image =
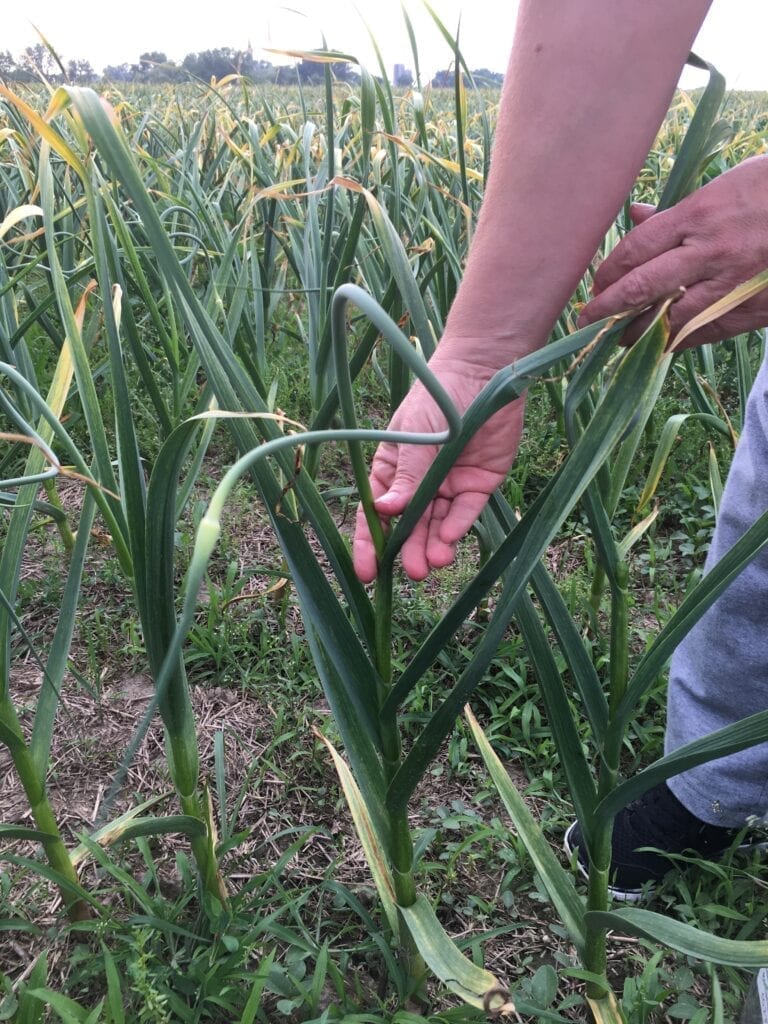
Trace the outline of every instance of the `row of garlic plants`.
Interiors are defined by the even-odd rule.
[[[161,819],[130,813],[98,830],[101,842],[173,829],[189,837],[204,891],[226,904],[208,787],[201,779],[194,722],[182,654],[166,659],[176,622],[175,530],[196,485],[215,424],[189,418],[213,409],[256,413],[258,418],[226,421],[241,452],[282,434],[275,407],[274,329],[298,337],[306,353],[311,423],[320,428],[333,418],[338,402],[331,366],[330,300],[335,288],[353,276],[379,297],[399,320],[407,309],[424,351],[430,353],[460,276],[461,254],[481,192],[490,134],[486,97],[471,97],[458,82],[460,138],[448,131],[449,117],[428,124],[416,95],[406,102],[364,71],[359,93],[335,89],[329,76],[323,91],[259,97],[238,80],[186,91],[183,97],[113,96],[106,107],[89,91],[2,90],[3,183],[0,352],[7,521],[0,570],[0,641],[4,655],[0,685],[0,738],[8,748],[29,801],[34,827],[0,825],[3,838],[39,841],[73,920],[99,911],[79,882],[76,870],[86,851],[68,849],[47,794],[49,756],[94,517],[100,513],[123,571],[131,583],[157,696],[112,785],[111,799],[153,712],[159,711],[165,730],[168,765],[182,813]],[[69,557],[60,621],[48,652],[36,652],[24,629],[17,594],[31,527],[37,515],[53,517]],[[257,484],[269,509],[291,512],[284,529],[299,535],[299,506],[343,576],[352,581],[348,553],[315,486],[311,450],[294,496],[282,494],[294,467],[290,456]],[[29,647],[41,667],[43,683],[30,736],[22,729],[11,682],[12,657],[20,645]],[[60,478],[75,476],[86,491],[80,517],[64,511],[56,489]],[[363,331],[355,358],[356,373],[368,361],[378,334],[373,324]],[[368,629],[373,627],[363,588],[354,580],[347,585]],[[394,395],[404,392],[407,376],[397,356],[387,368]],[[472,117],[480,123],[483,144],[464,145]],[[406,237],[411,263],[392,224],[413,224]],[[416,271],[430,280],[426,302],[417,290]],[[303,562],[312,557],[309,542],[301,540]]]
[[[3,499],[11,511],[0,566],[0,635],[4,664],[0,688],[0,738],[8,746],[30,802],[36,828],[6,827],[5,837],[40,840],[73,918],[99,911],[77,880],[75,860],[59,832],[46,792],[48,756],[93,516],[100,512],[133,590],[157,692],[152,707],[164,719],[169,768],[183,812],[170,819],[130,818],[103,833],[104,838],[172,828],[189,836],[205,891],[226,902],[208,791],[201,777],[183,658],[183,644],[206,563],[218,534],[218,513],[233,479],[247,470],[271,517],[305,618],[313,654],[353,771],[336,760],[376,878],[391,933],[401,947],[416,991],[423,982],[423,960],[469,1002],[496,1009],[507,1000],[501,983],[459,957],[416,885],[407,810],[415,788],[486,668],[513,615],[528,616],[523,631],[536,630],[524,599],[528,580],[546,600],[558,639],[579,660],[577,639],[539,565],[540,556],[581,494],[594,515],[610,518],[617,501],[600,510],[589,487],[641,407],[650,409],[665,344],[663,318],[624,362],[607,392],[599,365],[559,397],[564,423],[570,418],[574,452],[557,478],[516,527],[499,497],[484,531],[490,557],[396,679],[389,658],[394,557],[407,531],[466,436],[538,376],[550,376],[599,333],[597,327],[562,340],[525,364],[502,373],[462,423],[445,408],[452,426],[443,454],[410,511],[381,545],[381,573],[372,599],[353,575],[348,550],[314,483],[320,440],[351,440],[357,488],[366,497],[365,472],[356,431],[351,385],[385,336],[391,347],[379,357],[393,408],[434,346],[457,285],[487,167],[494,99],[468,95],[460,77],[451,109],[439,112],[435,95],[398,97],[364,71],[359,90],[335,89],[330,80],[321,94],[263,98],[237,80],[186,95],[187,111],[161,97],[146,114],[139,99],[113,96],[109,109],[89,90],[59,89],[42,116],[38,97],[3,92],[6,121],[2,173],[7,201],[2,228],[2,365],[9,468],[29,449],[23,470],[6,479]],[[45,682],[29,739],[20,727],[9,679],[14,642],[24,637],[16,596],[26,541],[35,512],[53,516],[70,551],[63,615],[43,666]],[[500,577],[505,588],[471,663],[406,754],[403,750],[398,709],[458,626]],[[555,900],[593,976],[604,979],[605,849],[616,777],[589,789],[589,765],[573,783],[575,807],[595,832],[589,920],[575,891]],[[243,456],[203,521],[183,592],[182,618],[177,624],[174,531],[200,473],[219,409],[240,414],[223,420]],[[310,408],[308,437],[286,438],[276,404],[273,329],[295,332],[305,349]],[[620,741],[620,723],[606,715],[600,680],[581,664],[585,703],[602,757]],[[88,491],[76,530],[58,505],[55,481],[73,465]],[[623,575],[606,545],[600,571],[610,583],[615,616],[620,619]],[[612,713],[631,714],[619,647],[614,653]],[[311,549],[304,522],[319,540],[342,596],[340,601]],[[349,301],[368,317],[350,345],[343,326]],[[605,360],[621,327],[617,323],[599,335]],[[156,424],[157,444],[146,452],[142,415]],[[308,444],[302,472],[296,475],[291,447]],[[557,738],[567,752],[574,736],[564,724]],[[609,997],[598,979],[590,995],[597,1004]],[[402,339],[394,322],[405,324],[411,340]],[[341,412],[342,431],[327,429]]]

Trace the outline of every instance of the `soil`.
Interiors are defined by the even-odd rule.
[[[214,744],[221,732],[224,744],[224,780],[229,813],[240,802],[232,832],[248,833],[222,866],[232,891],[277,862],[296,836],[283,834],[290,827],[317,828],[285,867],[286,884],[301,887],[331,878],[353,889],[366,904],[374,900],[370,873],[343,802],[328,755],[311,730],[313,723],[321,726],[330,713],[320,690],[298,719],[302,724],[288,744],[276,745],[276,713],[267,698],[247,687],[191,686],[190,694],[198,731],[202,779],[215,780]],[[154,694],[151,678],[118,658],[104,666],[95,685],[83,686],[83,676],[65,675],[50,754],[49,795],[68,846],[142,802],[160,796],[158,803],[143,813],[162,815],[180,813],[167,770],[161,723],[156,715],[126,770],[118,795],[108,803],[110,786]],[[482,928],[503,930],[484,946],[486,966],[503,979],[519,976],[522,961],[535,966],[571,952],[565,938],[551,927],[551,910],[534,896],[516,895],[512,907],[504,906],[499,864],[486,865],[482,858],[458,857],[448,883],[453,899],[438,910],[447,930],[458,939]],[[50,934],[41,938],[18,932],[0,945],[0,969],[17,982],[30,969],[34,956],[64,920],[57,890],[28,871],[10,864],[12,902],[17,908],[34,907],[28,916]],[[497,799],[476,800],[477,790],[487,785],[477,756],[461,777],[439,760],[440,772],[428,774],[414,801],[413,827],[435,825],[435,808],[468,807],[485,824],[495,818],[509,821]],[[261,513],[240,503],[229,524],[240,564],[280,565],[279,551]],[[43,584],[60,552],[54,532],[37,534],[25,568],[25,578],[40,585],[41,596],[27,604],[25,613],[45,635],[56,626]],[[95,545],[86,576],[86,592],[79,615],[132,600],[123,580],[110,580],[102,571],[110,555],[106,545]],[[6,748],[0,746],[0,823],[33,826],[27,801]],[[11,689],[25,732],[31,727],[43,676],[28,654],[12,668]],[[160,883],[169,897],[181,890],[175,853],[188,847],[186,837],[171,834],[151,840]],[[577,560],[568,544],[553,548],[549,558],[559,575],[576,570]],[[251,576],[241,598],[257,597],[274,584],[274,574]],[[462,910],[468,895],[492,908],[482,923]],[[114,856],[138,874],[144,869],[138,853],[129,845]],[[60,947],[49,958],[49,971],[67,972],[66,949]],[[521,793],[530,785],[522,765],[507,765]],[[438,871],[424,880],[431,896],[438,895],[445,880]],[[77,509],[79,487],[67,484],[62,490],[69,510]],[[16,856],[38,856],[36,845],[17,841],[11,845]],[[86,888],[97,882],[96,866],[86,860],[81,875]],[[83,665],[87,654],[77,636],[72,651],[73,664]],[[302,632],[297,611],[290,607],[287,631]],[[424,591],[439,601],[441,584],[434,579]],[[296,763],[313,767],[310,780],[296,774]],[[531,799],[530,808],[538,815],[543,808]]]

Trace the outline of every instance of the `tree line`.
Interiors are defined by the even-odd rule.
[[[289,84],[321,84],[324,80],[325,64],[303,59],[295,65],[274,65],[268,61],[255,58],[250,47],[244,50],[226,47],[189,53],[178,63],[160,51],[148,51],[141,54],[137,62],[105,66],[100,75],[88,61],[80,59],[64,60],[43,44],[28,46],[17,58],[8,51],[0,51],[0,80],[6,82],[35,82],[42,77],[54,84],[93,84],[101,80],[123,83],[175,83],[197,79],[208,82],[213,78],[219,80],[230,74],[241,74],[256,83]],[[333,62],[330,66],[335,80],[355,83],[359,81],[359,75],[354,66],[344,62]],[[500,74],[483,68],[471,73],[477,85],[499,86],[504,77]],[[454,71],[439,71],[430,82],[434,87],[454,87]],[[411,72],[398,64],[398,71],[393,84],[404,88],[414,83]]]

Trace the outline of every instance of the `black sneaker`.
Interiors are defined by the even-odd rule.
[[[741,830],[710,825],[697,818],[679,801],[666,784],[662,783],[651,789],[619,812],[615,818],[612,841],[612,859],[613,877],[609,892],[615,900],[635,902],[649,894],[653,883],[661,880],[674,865],[666,854],[680,854],[690,852],[708,859],[716,859],[729,848]],[[579,871],[586,877],[588,872],[586,850],[582,848],[582,835],[578,822],[574,822],[565,833],[564,846],[569,858],[577,851]]]

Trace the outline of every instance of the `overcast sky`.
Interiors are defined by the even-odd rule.
[[[372,69],[377,68],[363,20],[367,22],[383,53],[388,69],[397,61],[412,66],[409,43],[397,0],[288,0],[282,4],[269,0],[219,0],[203,3],[166,0],[132,0],[119,4],[109,0],[80,0],[75,4],[64,4],[59,0],[30,0],[26,3],[5,0],[0,32],[0,50],[9,50],[16,58],[26,46],[37,42],[33,22],[65,59],[85,58],[99,71],[107,64],[134,63],[145,49],[164,51],[171,60],[181,60],[186,53],[225,46],[245,47],[250,40],[255,54],[278,63],[279,58],[261,51],[263,47],[314,48],[320,46],[323,31],[330,46],[350,52]],[[723,70],[730,88],[768,89],[768,0],[716,0],[696,45],[697,52]],[[453,33],[461,20],[461,45],[470,66],[504,70],[510,46],[517,4],[510,0],[433,0],[433,6]],[[450,62],[450,52],[419,0],[407,0],[416,31],[423,70],[430,74]],[[702,74],[684,79],[688,87],[700,83]],[[306,17],[290,12],[289,8],[308,12]]]

